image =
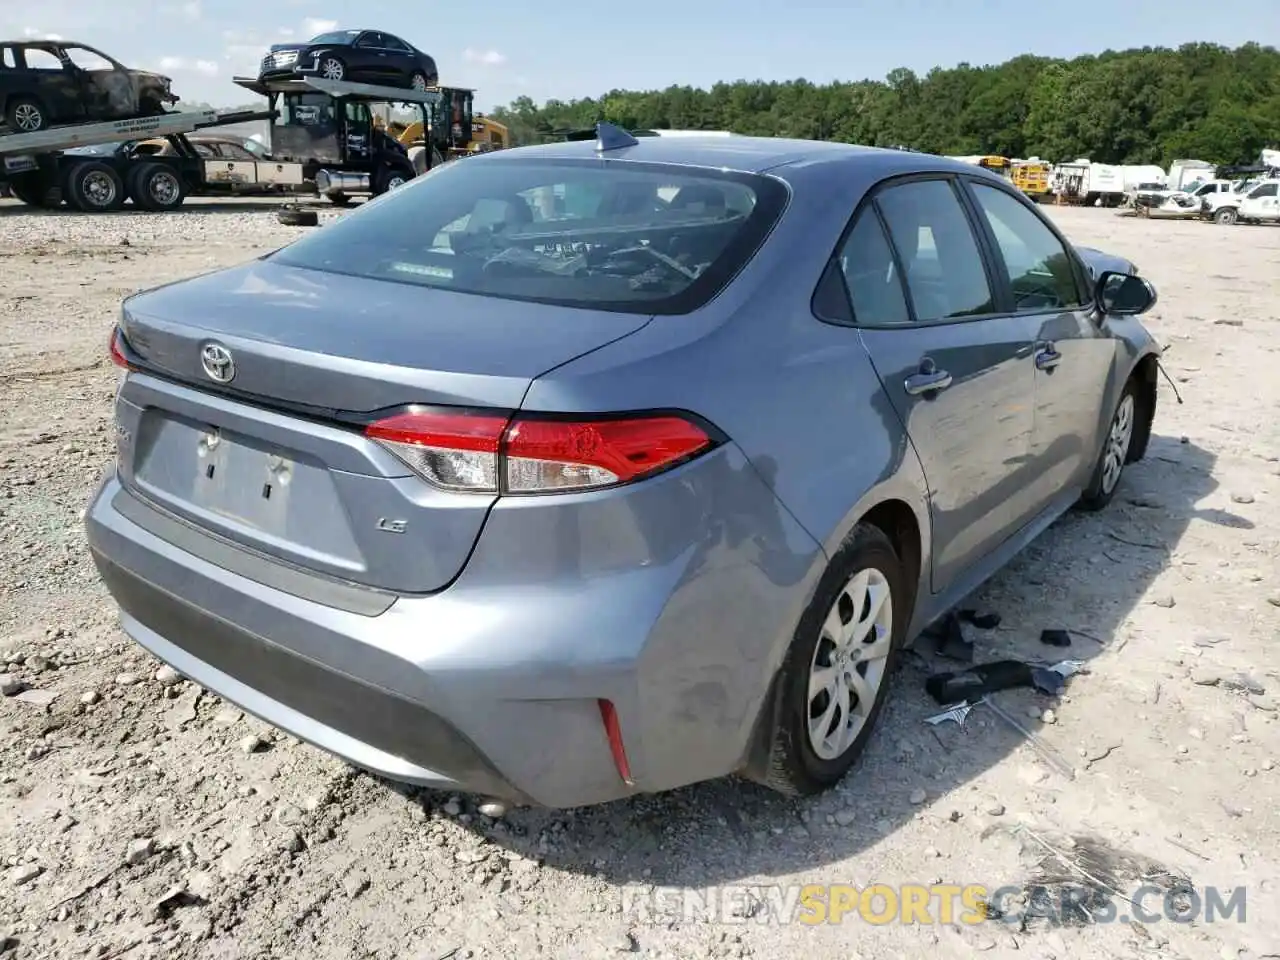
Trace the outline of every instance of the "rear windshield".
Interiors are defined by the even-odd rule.
[[[696,309],[718,293],[754,253],[786,204],[787,190],[779,181],[755,175],[631,161],[569,160],[550,161],[492,154],[449,163],[278,251],[272,259],[282,264],[476,294],[622,312],[676,314]]]

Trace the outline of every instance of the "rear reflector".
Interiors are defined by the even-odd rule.
[[[571,420],[432,410],[413,410],[375,422],[365,431],[424,479],[441,489],[481,493],[537,494],[590,489],[630,483],[672,467],[710,449],[714,444],[708,433],[691,420],[675,414],[641,415],[592,420]]]
[[[621,779],[629,786],[634,784],[623,742],[616,709],[613,703],[606,699],[599,699],[598,704],[607,739],[615,765]]]

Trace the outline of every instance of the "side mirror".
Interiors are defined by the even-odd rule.
[[[1112,271],[1105,271],[1098,277],[1095,288],[1095,305],[1103,315],[1120,316],[1136,316],[1147,312],[1156,304],[1159,295],[1153,285],[1140,276]]]

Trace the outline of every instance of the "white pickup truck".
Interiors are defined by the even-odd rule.
[[[1280,178],[1269,178],[1255,184],[1244,192],[1231,191],[1212,194],[1202,199],[1201,216],[1220,224],[1280,222]]]

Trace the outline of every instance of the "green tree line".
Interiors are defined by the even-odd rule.
[[[653,91],[613,90],[599,97],[537,104],[525,96],[491,114],[509,128],[513,144],[528,144],[558,139],[565,130],[588,128],[601,119],[630,129],[671,128],[730,130],[739,134],[832,140],[879,146],[903,146],[944,155],[990,154],[1061,162],[1085,156],[1100,163],[1169,164],[1173,159],[1192,158],[1228,164],[1257,162],[1261,149],[1280,143],[1280,50],[1252,42],[1235,49],[1199,42],[1174,49],[1145,47],[1066,60],[1024,55],[999,65],[934,68],[922,77],[907,68],[894,69],[883,81],[838,82],[819,86],[803,79],[783,82],[740,81],[716,83],[709,91],[681,85]]]

